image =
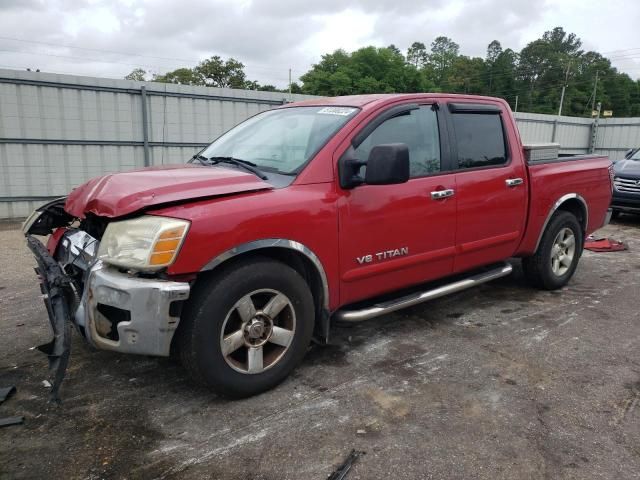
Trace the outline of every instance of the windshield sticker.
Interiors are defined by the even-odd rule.
[[[325,107],[316,112],[319,114],[324,114],[344,116],[348,116],[356,110],[355,108],[345,107]]]

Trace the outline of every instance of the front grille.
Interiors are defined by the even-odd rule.
[[[631,179],[619,177],[614,178],[614,185],[616,190],[620,192],[631,193],[636,193],[640,194],[640,179]]]

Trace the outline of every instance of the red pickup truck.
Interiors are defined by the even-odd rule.
[[[97,349],[158,356],[178,355],[192,378],[228,396],[246,396],[269,389],[282,381],[303,358],[311,340],[327,343],[332,322],[358,322],[507,275],[513,270],[507,259],[521,256],[526,277],[536,287],[555,290],[570,281],[581,255],[585,236],[607,223],[612,190],[611,161],[601,156],[558,157],[552,146],[523,147],[508,103],[496,98],[439,94],[396,94],[326,98],[296,103],[257,114],[224,134],[184,165],[161,166],[96,178],[70,192],[69,196],[38,208],[22,227],[35,257],[55,337],[46,347],[60,381],[68,358],[71,323]],[[33,235],[49,235],[46,247]]]

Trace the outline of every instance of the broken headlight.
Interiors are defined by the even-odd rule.
[[[108,264],[129,269],[152,271],[171,265],[174,261],[190,226],[188,221],[158,216],[146,215],[135,219],[112,222],[108,224],[101,241],[98,253],[98,258]]]

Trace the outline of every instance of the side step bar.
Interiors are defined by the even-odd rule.
[[[472,287],[509,275],[512,271],[512,266],[506,262],[497,268],[445,285],[429,290],[409,295],[392,300],[376,304],[367,308],[356,310],[339,310],[333,315],[336,320],[347,322],[357,322],[366,320],[447,295],[465,290]]]

